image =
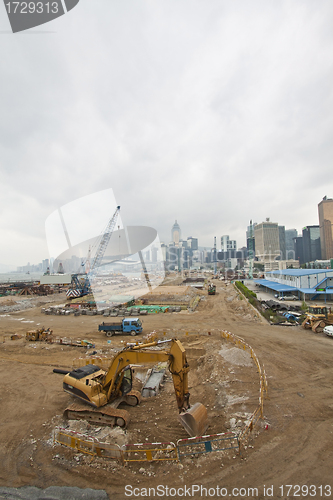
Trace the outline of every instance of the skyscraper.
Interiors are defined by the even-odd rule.
[[[280,231],[277,223],[270,222],[269,218],[266,218],[266,221],[258,224],[254,227],[255,245],[255,254],[259,260],[264,261],[270,262],[275,260],[281,255],[280,250],[280,246],[279,235]]]
[[[322,201],[318,204],[319,222],[320,231],[321,253],[321,259],[325,260],[333,258],[333,234],[332,230],[333,216],[333,199],[329,199],[325,196]]]
[[[294,239],[298,237],[298,233],[296,229],[287,229],[286,231],[285,229],[285,234],[286,254],[286,258],[287,260],[291,259],[295,259],[295,254],[296,256],[295,249],[295,244]]]
[[[285,226],[278,226],[279,230],[279,240],[280,256],[281,260],[285,260],[286,258],[286,245],[285,230]]]
[[[221,250],[224,252],[229,252],[227,251],[232,250],[236,251],[237,247],[236,246],[236,240],[231,240],[229,239],[229,235],[225,235],[221,237]]]
[[[319,226],[307,226],[302,229],[303,239],[303,256],[305,262],[313,262],[321,259],[320,231]]]
[[[252,225],[248,226],[247,225],[246,238],[246,245],[248,252],[252,247],[253,253],[254,256],[255,249],[255,245],[254,228],[257,224],[255,221],[254,224],[251,220],[250,222],[252,222]]]
[[[303,238],[302,236],[298,236],[294,238],[295,258],[295,259],[299,261],[300,264],[304,264],[305,263],[304,256],[303,242]]]
[[[174,245],[178,247],[181,239],[181,232],[180,227],[176,220],[173,226],[171,231],[172,237],[172,241],[174,244]]]
[[[187,239],[189,247],[190,248],[194,251],[198,250],[198,240],[197,238],[189,237]]]

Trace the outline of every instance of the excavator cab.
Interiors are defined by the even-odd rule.
[[[132,371],[130,367],[131,366],[126,366],[122,372],[117,376],[122,378],[120,385],[120,392],[122,396],[123,396],[129,393],[132,389]],[[118,385],[116,380],[116,386]]]
[[[315,305],[317,306],[310,306],[309,309],[309,314],[311,314],[318,317],[319,318],[323,317],[322,318],[326,317],[327,319],[327,309],[325,306],[321,306]]]

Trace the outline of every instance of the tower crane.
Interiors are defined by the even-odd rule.
[[[216,236],[214,236],[214,249],[213,254],[214,270],[214,277],[216,276],[217,270],[217,251],[216,240]]]
[[[249,262],[249,274],[248,272],[249,279],[253,279],[253,266],[254,258],[253,239],[253,225],[252,220],[250,220],[249,233],[248,244],[249,250],[248,254]]]
[[[114,229],[120,209],[118,205],[112,217],[109,221],[98,246],[96,252],[93,262],[90,268],[90,275],[94,275],[101,264],[107,247]],[[85,275],[83,280],[79,278],[78,274],[72,274],[72,287],[67,291],[66,295],[68,299],[77,298],[88,294],[91,292],[90,281],[87,273]],[[89,260],[90,258],[90,247],[89,249]]]

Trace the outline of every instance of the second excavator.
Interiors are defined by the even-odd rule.
[[[68,393],[82,400],[87,404],[74,404],[65,409],[64,416],[70,419],[85,419],[98,424],[104,423],[112,426],[117,425],[121,427],[126,427],[130,418],[129,411],[117,408],[122,402],[131,406],[139,405],[141,393],[132,389],[132,372],[131,365],[154,363],[167,361],[169,370],[172,376],[179,414],[178,418],[188,434],[192,436],[202,436],[208,427],[207,411],[204,405],[200,403],[196,403],[191,406],[189,402],[188,379],[189,366],[186,357],[185,349],[179,340],[174,339],[166,341],[156,341],[144,344],[131,345],[118,352],[111,361],[107,371],[100,369],[97,365],[90,364],[74,370],[66,374],[63,381],[63,389]],[[170,349],[156,350],[156,346],[171,342]]]

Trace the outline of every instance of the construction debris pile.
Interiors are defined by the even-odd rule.
[[[39,297],[21,297],[17,298],[11,297],[2,297],[0,303],[0,313],[13,313],[30,309],[37,307],[44,306],[52,301],[52,297],[47,297],[43,298]]]
[[[47,315],[71,315],[78,316],[85,315],[90,316],[99,315],[115,317],[133,316],[170,312],[179,312],[182,310],[194,310],[198,303],[201,297],[200,292],[189,286],[163,286],[143,296],[143,298],[114,306],[103,305],[99,303],[97,308],[93,300],[81,298],[72,300],[70,304],[54,305],[46,308],[42,307],[41,312]]]
[[[0,308],[0,313],[9,313],[17,311],[20,311],[34,307],[36,305],[29,300],[26,300],[17,302],[11,299],[6,299],[5,301],[1,303]]]
[[[153,291],[145,295],[144,298],[145,304],[150,305],[168,305],[169,309],[169,313],[173,311],[177,312],[176,306],[180,306],[183,310],[193,306],[192,305],[198,296],[200,297],[200,292],[194,287],[186,285],[187,286],[161,286]],[[175,309],[171,308],[175,307]]]
[[[53,335],[53,331],[49,328],[46,329],[43,327],[39,329],[31,330],[26,332],[26,340],[30,342],[40,342],[38,341],[45,342],[51,344],[55,344],[68,345],[76,347],[94,348],[95,344],[87,340],[75,339],[70,338],[72,337],[61,337]],[[21,338],[21,336],[17,336],[17,338]],[[12,340],[14,340],[13,337],[12,335]]]

